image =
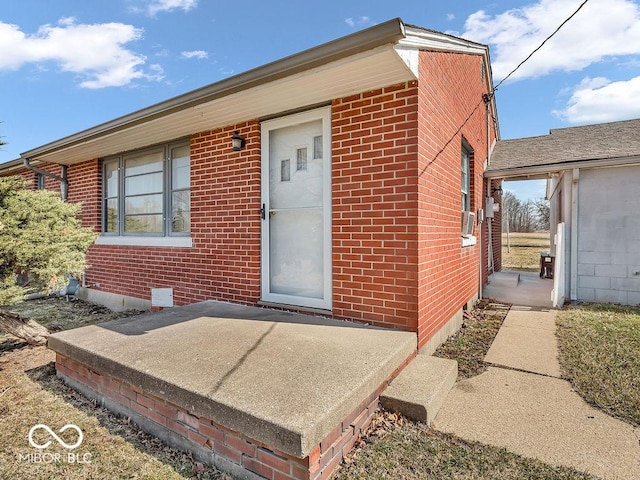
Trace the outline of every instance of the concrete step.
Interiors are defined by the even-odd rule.
[[[402,414],[414,420],[422,422],[428,425],[432,422],[457,379],[458,365],[455,360],[445,359],[426,355],[418,354],[415,358],[393,381],[380,397],[381,404],[385,408]]]
[[[516,287],[520,281],[520,273],[512,271],[500,271],[492,274],[489,278],[489,284],[493,286],[500,287]]]

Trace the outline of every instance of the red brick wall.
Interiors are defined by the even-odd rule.
[[[418,207],[419,211],[418,243],[419,247],[418,284],[419,304],[418,342],[421,347],[478,291],[480,245],[461,248],[461,147],[463,137],[473,150],[471,192],[471,211],[483,207],[482,179],[484,162],[487,156],[487,134],[486,113],[482,95],[488,89],[481,77],[482,58],[478,56],[428,52],[421,52],[419,71]],[[474,235],[480,236],[476,225]]]
[[[68,194],[68,201],[82,203],[81,216],[83,226],[94,228],[98,233],[101,229],[101,177],[102,175],[100,162],[96,159],[90,161],[68,167],[67,173],[69,185]]]
[[[258,122],[253,121],[193,135],[191,139],[191,204],[193,248],[169,248],[95,245],[90,248],[88,259],[91,268],[87,273],[87,281],[91,284],[100,283],[100,290],[146,299],[150,299],[150,288],[174,287],[174,304],[179,305],[212,299],[219,299],[254,305],[260,298],[260,128]],[[230,137],[236,129],[247,139],[247,147],[239,152],[232,151]],[[86,175],[93,175],[87,168]]]
[[[334,313],[342,317],[358,319],[380,325],[415,331],[417,323],[417,188],[416,184],[418,91],[416,81],[351,96],[334,101],[332,106],[333,178],[333,297]]]
[[[56,354],[56,370],[59,376],[78,382],[89,388],[89,396],[102,402],[106,396],[118,403],[130,416],[132,412],[154,422],[164,430],[170,431],[179,436],[181,445],[193,445],[209,450],[242,468],[268,479],[285,480],[327,480],[372,421],[377,409],[381,392],[406,364],[400,367],[345,418],[304,458],[299,458],[280,451],[271,446],[258,441],[187,409],[186,405],[179,405],[144,391],[138,387],[101,372],[96,371],[87,366],[61,354]]]
[[[417,267],[416,186],[417,86],[416,82],[365,93],[334,101],[332,109],[333,173],[333,240],[334,312],[335,317],[359,320],[416,331]],[[174,287],[174,302],[178,305],[209,299],[219,299],[254,305],[260,298],[260,130],[257,121],[192,136],[191,143],[192,178],[192,249],[112,246],[94,246],[90,249],[87,282],[100,284],[100,290],[149,299],[150,288]],[[231,152],[229,138],[235,129],[247,138],[247,148],[239,152]]]

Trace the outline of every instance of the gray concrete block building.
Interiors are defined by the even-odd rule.
[[[498,141],[492,154],[491,163],[484,176],[493,180],[516,180],[545,179],[547,183],[547,197],[550,201],[551,248],[556,257],[553,302],[560,306],[565,300],[590,301],[635,305],[640,304],[640,163],[640,119],[551,130],[549,135]]]

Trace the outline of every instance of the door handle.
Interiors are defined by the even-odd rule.
[[[261,208],[260,211],[261,219],[264,220],[266,219],[266,207],[264,203],[263,203]]]

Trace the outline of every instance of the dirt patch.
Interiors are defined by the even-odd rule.
[[[3,309],[31,319],[46,327],[51,333],[103,322],[119,318],[136,315],[143,312],[132,310],[121,312],[115,312],[103,306],[89,303],[70,296],[68,300],[64,297],[47,297],[21,302],[13,305],[0,307],[0,314]],[[10,334],[0,331],[0,353],[24,347],[26,342]]]
[[[510,305],[497,302],[492,299],[484,299],[477,302],[476,306],[473,310],[464,312],[464,319],[462,327],[456,334],[451,337],[434,352],[434,356],[451,359],[458,361],[458,371],[459,379],[466,379],[477,375],[485,371],[488,367],[484,359],[510,308]]]
[[[190,454],[167,446],[158,439],[145,433],[124,417],[117,416],[65,385],[55,374],[55,353],[45,347],[32,347],[6,335],[0,344],[6,347],[0,354],[0,478],[17,478],[48,479],[56,478],[79,479],[147,478],[152,479],[172,479],[191,478],[228,480],[232,478],[212,467],[196,462]],[[50,328],[53,322],[56,331],[111,320],[139,312],[119,313],[80,301],[67,302],[59,297],[25,302],[9,308],[26,316],[33,316]],[[43,423],[56,430],[67,424],[77,425],[85,436],[78,450],[83,455],[89,454],[89,463],[50,462],[46,463],[30,461],[25,455],[34,451],[27,440],[30,427]],[[59,454],[65,459],[68,452],[58,445],[53,444],[45,451]]]
[[[64,297],[50,297],[39,299],[29,300],[9,306],[0,307],[1,310],[7,310],[35,320],[52,331],[59,331],[97,323],[138,314],[143,312],[133,310],[124,312],[115,312],[103,306],[89,303],[73,297],[68,300]]]

